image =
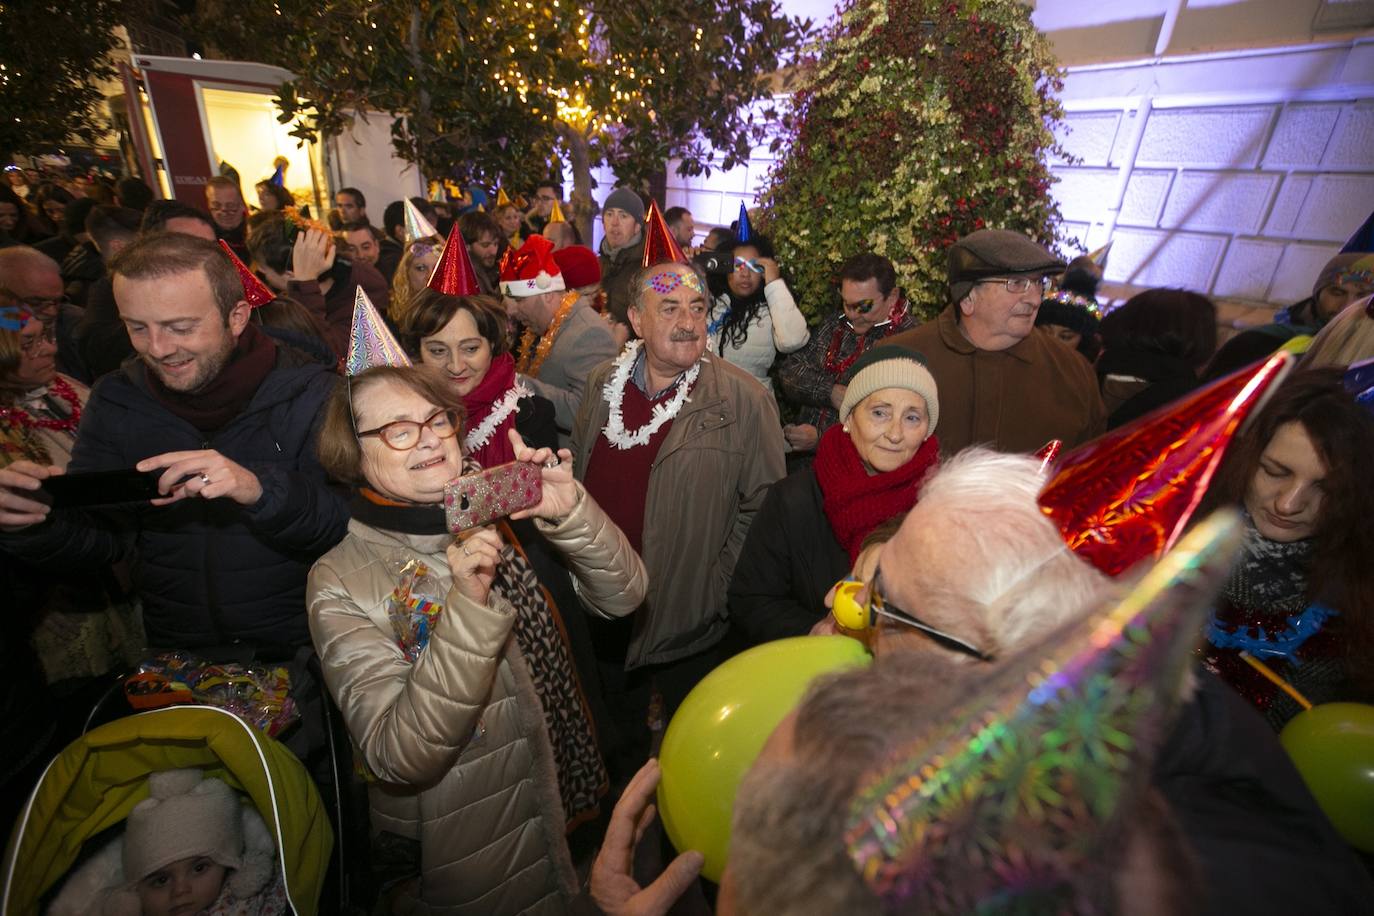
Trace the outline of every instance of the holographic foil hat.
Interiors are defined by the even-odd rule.
[[[1119,602],[1068,624],[1004,664],[934,726],[863,780],[852,802],[845,840],[850,859],[870,888],[888,904],[910,912],[944,914],[1113,912],[1114,878],[1152,762],[1183,700],[1194,651],[1214,597],[1225,581],[1243,540],[1243,523],[1235,510],[1222,510],[1198,525]]]
[[[383,365],[401,367],[412,366],[410,360],[394,337],[361,285],[359,285],[356,294],[348,351],[345,356],[345,372],[350,377],[359,375],[370,368]]]

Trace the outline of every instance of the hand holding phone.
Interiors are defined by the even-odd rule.
[[[542,482],[539,466],[528,462],[515,461],[453,479],[446,484],[444,502],[447,524],[450,531],[456,534],[509,516],[513,513],[539,505],[542,498]]]

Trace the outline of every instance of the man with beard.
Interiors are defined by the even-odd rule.
[[[468,249],[469,257],[482,293],[488,295],[500,295],[497,260],[500,249],[500,231],[491,216],[481,211],[472,211],[462,215],[458,222],[460,233]]]
[[[1103,433],[1107,417],[1093,370],[1082,357],[1035,328],[1035,320],[1046,289],[1047,278],[1064,271],[1064,262],[1022,234],[1005,230],[978,230],[957,241],[948,251],[949,306],[933,321],[884,341],[923,353],[941,391],[941,449],[948,456],[977,443],[1006,452],[1030,452],[1057,438],[1070,448]]]
[[[343,537],[349,517],[344,497],[328,485],[315,456],[317,418],[336,381],[331,368],[284,344],[252,320],[237,271],[216,244],[177,233],[155,233],[130,244],[110,265],[118,308],[138,357],[99,381],[87,404],[67,474],[136,469],[156,476],[158,499],[103,509],[53,508],[33,492],[60,471],[21,460],[0,471],[0,547],[31,563],[70,575],[82,569],[100,573],[119,560],[131,559],[150,646],[192,649],[242,642],[257,646],[289,647],[310,645],[303,592],[310,564]]]
[[[648,753],[646,717],[652,693],[662,695],[665,716],[671,714],[693,686],[721,660],[720,645],[727,631],[726,589],[751,523],[771,484],[784,475],[783,441],[776,406],[770,394],[744,371],[706,352],[708,299],[702,276],[694,265],[668,262],[638,269],[630,278],[635,297],[627,315],[638,338],[615,359],[591,372],[572,431],[578,472],[588,491],[623,530],[643,559],[652,583],[643,609],[594,630],[599,660],[619,738],[615,763],[627,777]]]

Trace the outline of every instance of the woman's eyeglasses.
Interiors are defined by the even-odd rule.
[[[441,409],[422,422],[407,420],[398,420],[370,430],[358,432],[359,438],[374,436],[380,437],[384,444],[395,450],[405,451],[415,447],[419,442],[424,428],[429,428],[440,440],[454,437],[459,430],[458,418],[454,410]]]
[[[750,260],[739,257],[734,257],[734,268],[737,270],[746,269],[757,274],[764,274],[764,267],[756,260]]]
[[[837,584],[833,611],[837,622],[846,629],[865,630],[875,625],[877,617],[889,619],[919,631],[947,649],[969,655],[983,661],[991,661],[992,657],[964,639],[936,628],[884,599],[879,590],[880,574],[875,571],[873,582],[868,585],[851,577]]]
[[[32,355],[41,343],[55,343],[55,328],[46,324],[40,324],[41,329],[37,334],[29,335],[21,334],[20,343],[21,351],[26,355]]]

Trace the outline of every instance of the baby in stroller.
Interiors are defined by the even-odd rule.
[[[200,769],[172,769],[148,775],[149,795],[130,812],[123,833],[72,872],[48,911],[49,916],[92,914],[107,916],[276,916],[287,911],[286,895],[276,863],[276,845],[261,815],[220,779],[204,776]]]

